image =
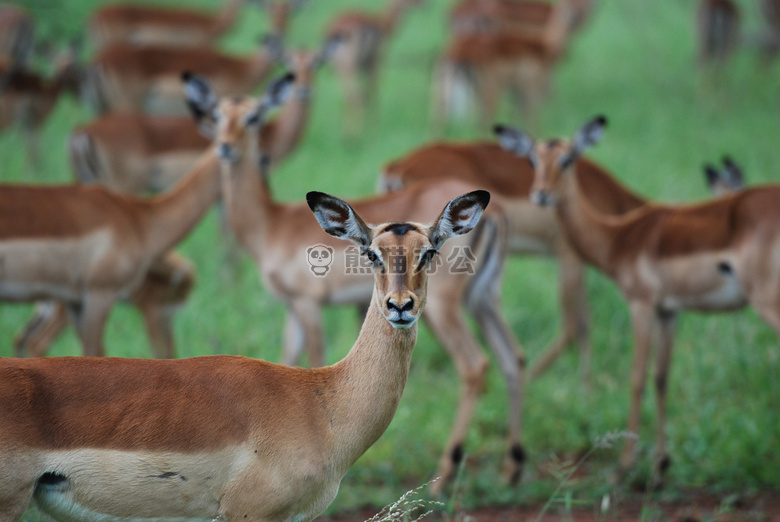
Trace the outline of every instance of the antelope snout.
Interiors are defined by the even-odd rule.
[[[540,206],[554,206],[555,202],[555,197],[550,191],[542,189],[533,190],[530,195],[530,201],[534,204]]]
[[[384,315],[394,328],[402,329],[411,327],[418,319],[419,303],[418,297],[412,293],[407,293],[403,294],[392,294],[385,299],[384,306]]]

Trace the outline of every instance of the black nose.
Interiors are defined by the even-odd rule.
[[[399,314],[406,311],[410,311],[413,309],[414,305],[413,301],[409,298],[400,308],[398,304],[391,300],[387,301],[387,306],[389,310],[398,312]]]
[[[228,144],[220,144],[218,148],[218,154],[220,158],[224,159],[228,159],[231,157],[232,147]]]

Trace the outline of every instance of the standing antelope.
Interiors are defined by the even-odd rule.
[[[202,47],[213,46],[233,25],[245,0],[225,0],[221,9],[214,13],[207,13],[185,9],[120,3],[103,6],[94,13],[89,23],[89,34],[94,45],[98,50],[116,44]],[[270,18],[272,32],[281,35],[285,33],[290,16],[302,6],[306,0],[256,1],[254,2],[265,8]]]
[[[760,9],[762,16],[764,28],[763,29],[764,33],[762,42],[764,59],[769,62],[774,59],[780,51],[780,0],[761,0]]]
[[[71,135],[69,148],[74,171],[82,183],[102,183],[117,191],[134,194],[167,190],[183,176],[212,141],[203,136],[191,116],[152,116],[129,112],[108,114],[76,129]],[[305,50],[286,51],[280,46],[271,46],[274,59],[283,63],[296,75],[290,98],[279,115],[263,126],[259,138],[260,147],[273,163],[281,161],[296,149],[306,130],[310,111],[314,79],[318,69],[327,62],[337,43],[332,37],[316,52]]]
[[[658,442],[654,466],[657,481],[670,462],[667,452],[665,429],[667,384],[677,315],[681,310],[718,311],[736,310],[748,304],[780,335],[780,237],[776,224],[780,218],[780,187],[768,186],[749,189],[699,205],[669,206],[648,203],[632,212],[617,216],[603,214],[582,189],[572,167],[579,154],[599,140],[606,123],[606,118],[598,117],[584,125],[571,141],[558,140],[535,142],[521,131],[500,127],[496,128],[503,145],[531,161],[536,173],[531,198],[539,205],[554,206],[561,226],[574,248],[583,258],[613,279],[628,302],[633,327],[635,355],[631,376],[631,405],[628,422],[628,431],[638,434],[641,403],[653,339],[657,350],[655,374]],[[635,461],[635,439],[627,439],[620,458],[621,470],[627,470]]]
[[[389,2],[384,12],[377,14],[372,14],[361,11],[350,11],[339,14],[330,24],[327,31],[328,36],[338,36],[342,38],[342,45],[337,49],[333,59],[333,64],[343,86],[346,113],[345,128],[348,135],[356,135],[365,125],[367,110],[374,100],[378,89],[378,74],[383,51],[387,41],[397,26],[404,11],[410,7],[418,4],[423,0],[388,0]]]
[[[293,368],[238,356],[208,356],[175,360],[102,359],[87,358],[0,359],[0,516],[2,521],[20,520],[32,498],[41,510],[58,519],[224,519],[228,521],[310,521],[331,503],[347,470],[381,436],[393,418],[404,388],[417,335],[417,321],[425,307],[427,277],[432,258],[449,238],[467,233],[476,225],[490,198],[486,191],[475,191],[451,200],[431,226],[408,222],[368,226],[353,208],[340,199],[317,192],[307,193],[307,201],[321,227],[336,237],[350,241],[374,261],[371,303],[356,341],[345,359],[329,367],[314,369]]]
[[[324,364],[322,329],[323,308],[330,305],[366,304],[371,294],[371,281],[368,273],[359,268],[357,250],[346,248],[326,235],[310,221],[305,205],[280,203],[274,200],[264,175],[258,165],[261,153],[256,143],[260,124],[256,115],[263,105],[252,98],[224,98],[218,102],[203,79],[199,88],[190,88],[191,102],[204,125],[210,121],[216,128],[215,146],[219,152],[223,173],[222,192],[232,230],[255,261],[265,286],[288,307],[283,358],[284,364],[296,364],[305,350],[313,367]],[[443,480],[435,483],[434,490],[438,492],[453,474],[463,457],[463,444],[473,412],[482,389],[488,362],[464,315],[464,307],[473,316],[499,361],[507,383],[509,402],[509,450],[505,462],[507,477],[514,481],[520,477],[524,456],[520,435],[522,400],[522,353],[500,311],[499,298],[505,254],[505,217],[501,209],[488,211],[475,234],[452,243],[440,253],[450,266],[441,266],[432,274],[425,317],[426,323],[454,359],[462,384],[461,398],[452,432],[442,455],[437,473]],[[430,209],[444,205],[450,196],[472,189],[471,185],[449,180],[351,203],[369,222],[380,222],[405,217],[423,222],[433,220]],[[326,276],[317,277],[309,256],[313,246],[316,253],[327,251],[332,262]],[[377,266],[385,266],[390,260],[368,252],[367,257]]]
[[[508,219],[508,237],[509,251],[514,254],[555,256],[559,261],[560,300],[563,330],[533,363],[529,371],[530,378],[538,377],[570,343],[575,341],[580,351],[583,378],[587,380],[589,371],[590,346],[588,335],[590,322],[585,287],[585,275],[583,263],[571,247],[559,225],[552,210],[534,205],[529,197],[535,173],[526,160],[506,151],[499,144],[488,142],[464,143],[444,143],[440,142],[418,148],[400,159],[390,162],[383,170],[379,185],[385,191],[397,190],[415,183],[447,179],[457,179],[488,190],[506,211]],[[586,158],[579,158],[574,166],[580,182],[593,197],[598,199],[601,210],[611,214],[622,214],[643,205],[645,201],[621,186],[601,167]]]
[[[563,55],[571,30],[571,7],[568,2],[558,2],[543,29],[534,34],[520,32],[472,33],[458,36],[452,40],[437,63],[434,73],[434,97],[432,112],[435,126],[440,133],[453,116],[463,116],[474,97],[478,108],[481,127],[487,128],[492,121],[503,93],[508,90],[513,94],[524,119],[533,118],[551,82],[552,70]]]
[[[174,358],[175,352],[172,322],[174,314],[186,301],[194,284],[195,276],[194,268],[189,260],[171,251],[153,262],[138,288],[134,289],[127,300],[141,312],[154,357],[159,358]],[[68,309],[63,303],[55,301],[38,303],[33,317],[18,336],[15,342],[16,356],[39,357],[45,355],[50,346],[62,332],[68,323]]]
[[[252,91],[267,78],[273,68],[273,61],[266,47],[277,37],[269,36],[257,51],[246,57],[229,56],[207,47],[185,48],[158,46],[138,46],[116,45],[103,49],[96,57],[87,69],[87,83],[93,103],[100,112],[121,111],[149,111],[157,113],[186,114],[186,108],[181,98],[180,73],[186,70],[211,77],[217,91],[222,95],[237,95]]]
[[[499,32],[503,31],[539,34],[550,19],[556,8],[555,3],[540,1],[525,0],[521,1],[513,0],[461,0],[454,5],[450,12],[450,25],[452,33],[457,36],[475,32]],[[571,31],[579,29],[588,17],[596,0],[558,0],[558,3],[567,2],[571,7],[571,14],[569,22]]]
[[[699,5],[697,15],[698,43],[698,55],[699,63],[703,65],[713,64],[722,66],[725,62],[734,52],[739,44],[740,34],[740,13],[737,4],[732,0],[699,0]]]
[[[10,62],[25,64],[29,53],[31,51],[33,43],[34,23],[27,11],[17,6],[9,4],[0,4],[0,59]]]
[[[220,193],[219,172],[215,150],[209,149],[201,158],[186,179],[165,195],[147,200],[120,195],[98,186],[53,186],[41,187],[6,185],[0,187],[0,299],[10,301],[57,300],[65,304],[87,355],[103,355],[102,334],[109,311],[117,299],[132,292],[147,274],[151,264],[185,237],[217,199]],[[268,109],[283,100],[266,96]]]

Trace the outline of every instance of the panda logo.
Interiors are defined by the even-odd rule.
[[[333,259],[333,248],[320,244],[307,248],[307,260],[314,275],[320,277],[325,276],[329,270]]]

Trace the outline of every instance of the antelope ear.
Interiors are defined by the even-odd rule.
[[[724,171],[726,175],[730,189],[735,190],[741,190],[745,188],[745,181],[742,169],[734,162],[730,156],[725,156],[722,161],[724,166]]]
[[[445,241],[452,237],[468,233],[476,226],[490,200],[490,193],[484,190],[477,190],[458,197],[452,200],[447,204],[438,218],[431,226],[429,232],[429,238],[434,248],[439,249]]]
[[[559,161],[560,168],[564,169],[571,165],[588,148],[598,143],[602,136],[607,123],[606,117],[600,115],[595,117],[582,126],[572,140],[572,145],[569,151],[562,156]]]
[[[295,81],[295,75],[289,72],[272,81],[267,88],[263,96],[252,112],[248,113],[244,118],[243,124],[247,126],[264,123],[268,112],[274,108],[279,106],[286,102],[292,92],[292,87]]]
[[[307,193],[306,199],[318,222],[325,232],[335,237],[348,240],[363,248],[368,247],[371,242],[371,230],[352,208],[348,203],[340,199],[321,192],[312,191]]]
[[[337,49],[346,39],[343,34],[337,33],[328,37],[314,60],[315,67],[320,67],[330,60]]]
[[[215,110],[218,104],[218,100],[211,86],[205,77],[195,74],[189,71],[182,72],[182,80],[184,84],[184,92],[187,104],[194,118],[199,125],[203,125],[205,121],[210,121],[213,123],[215,119]]]
[[[714,190],[715,186],[718,182],[720,178],[720,175],[716,169],[710,164],[706,164],[703,168],[707,184],[710,190]]]
[[[498,138],[499,145],[506,150],[510,151],[521,157],[530,157],[534,149],[534,140],[522,131],[518,129],[506,126],[497,123],[492,129]]]
[[[284,67],[288,67],[287,55],[286,52],[284,42],[279,35],[271,33],[265,35],[260,39],[261,47],[267,51],[275,62],[284,66]]]

